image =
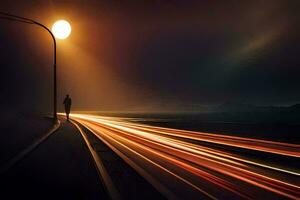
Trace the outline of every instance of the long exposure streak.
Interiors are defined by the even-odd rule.
[[[246,152],[248,151],[254,154],[267,154],[274,157],[284,157],[299,162],[300,152],[300,145],[225,135],[182,130],[176,129],[157,127],[130,122],[126,119],[118,118],[102,117],[94,115],[76,114],[71,114],[73,119],[90,130],[100,139],[109,146],[130,165],[135,168],[143,169],[144,173],[139,173],[144,177],[167,197],[175,198],[199,198],[203,199],[236,198],[248,199],[261,198],[273,198],[283,197],[293,199],[300,199],[300,174],[298,169],[292,169],[288,167],[288,163],[284,166],[279,166],[267,160],[260,160],[253,158],[249,158]],[[240,153],[238,149],[244,149]]]

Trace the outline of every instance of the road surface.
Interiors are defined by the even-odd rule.
[[[28,153],[3,173],[0,174],[0,184],[1,188],[0,199],[108,199],[107,195],[103,187],[89,152],[77,129],[70,123],[62,120],[61,127],[39,145],[31,151],[25,151]]]
[[[130,122],[121,118],[103,117],[94,115],[78,114],[72,114],[71,118],[90,131],[126,162],[137,172],[143,177],[164,196],[169,199],[280,199],[284,198],[291,199],[300,199],[300,173],[296,163],[300,162],[300,145],[247,138],[224,135],[157,127]]]

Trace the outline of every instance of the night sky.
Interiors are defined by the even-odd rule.
[[[184,1],[160,0],[146,1],[82,0],[58,1],[43,0],[21,1],[4,1],[0,1],[0,10],[35,19],[50,27],[54,21],[62,18],[68,20],[72,27],[72,35],[66,40],[58,41],[58,77],[59,105],[63,100],[65,94],[69,93],[73,99],[75,110],[151,111],[197,109],[203,105],[215,105],[230,101],[263,105],[288,105],[300,102],[300,1],[277,0],[247,1]],[[5,110],[31,110],[43,112],[51,111],[52,83],[52,45],[50,36],[39,27],[10,21],[0,20],[1,107]]]

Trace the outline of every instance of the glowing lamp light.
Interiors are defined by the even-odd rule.
[[[52,32],[56,38],[61,39],[66,39],[71,33],[71,29],[72,31],[70,23],[65,20],[59,20],[55,22],[52,27]]]

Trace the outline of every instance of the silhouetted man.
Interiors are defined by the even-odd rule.
[[[69,115],[71,108],[72,101],[70,97],[68,96],[70,95],[66,95],[65,99],[64,99],[63,103],[65,107],[65,111],[67,118],[68,122],[69,120]]]

